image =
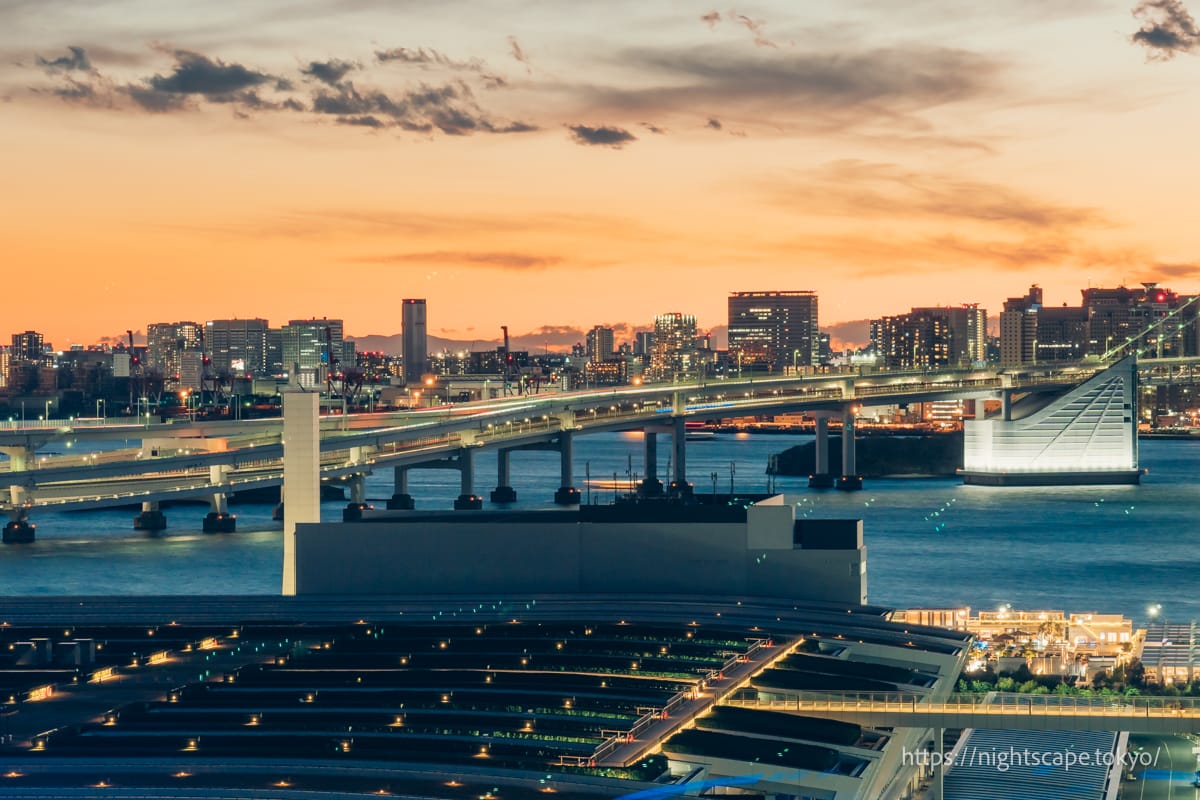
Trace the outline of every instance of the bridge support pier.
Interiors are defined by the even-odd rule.
[[[1012,421],[1012,390],[1005,389],[1000,392],[1001,408],[1001,419],[1004,421]]]
[[[37,464],[34,457],[36,452],[34,448],[18,445],[0,447],[0,451],[8,456],[10,465],[9,472],[26,471]]]
[[[385,506],[390,510],[411,510],[415,508],[414,498],[409,494],[408,479],[408,467],[394,467],[394,487],[393,494]]]
[[[502,448],[497,451],[497,487],[490,492],[490,502],[495,503],[511,503],[516,501],[517,497],[515,490],[511,487],[510,464],[511,450]]]
[[[3,529],[1,541],[5,544],[20,544],[31,543],[35,541],[36,525],[28,521],[28,508],[22,505],[15,505],[13,509],[9,512],[10,520]]]
[[[554,497],[554,503],[558,505],[578,505],[581,501],[581,491],[573,486],[573,432],[564,430],[559,434],[560,464],[560,486],[556,491]]]
[[[644,429],[644,479],[639,483],[637,492],[640,497],[661,497],[664,493],[663,485],[658,476],[657,449],[657,431]]]
[[[133,524],[134,530],[143,530],[151,532],[161,531],[167,527],[166,517],[160,509],[157,501],[142,502],[142,511],[134,519]]]
[[[686,472],[686,424],[684,416],[678,416],[673,419],[672,436],[672,443],[674,454],[674,476],[669,486],[668,494],[673,497],[690,498],[693,493],[693,486],[687,481]]]
[[[838,479],[836,488],[845,491],[854,491],[861,490],[863,486],[862,477],[857,474],[855,441],[854,436],[855,430],[855,410],[853,406],[847,406],[843,413],[842,440],[842,476]]]
[[[204,533],[232,533],[236,531],[236,515],[230,514],[228,510],[227,497],[223,492],[212,495],[210,512],[204,517],[202,529]]]
[[[454,510],[481,510],[483,505],[483,498],[474,494],[473,465],[474,452],[472,448],[461,448],[458,454],[458,463],[461,476],[460,494],[454,502]]]
[[[817,489],[828,489],[834,487],[834,476],[830,474],[829,465],[829,449],[828,416],[824,414],[818,414],[815,418],[815,447],[814,472],[809,477],[809,487]]]
[[[361,521],[364,511],[374,509],[365,501],[365,475],[358,474],[350,477],[348,483],[350,490],[350,501],[343,511],[342,517],[344,522]]]

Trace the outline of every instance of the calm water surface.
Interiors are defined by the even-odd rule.
[[[1161,602],[1170,619],[1200,618],[1200,441],[1150,441],[1142,443],[1141,462],[1150,472],[1138,487],[989,488],[964,486],[952,479],[869,480],[861,493],[808,491],[806,478],[778,478],[777,489],[802,495],[800,513],[812,517],[861,517],[865,523],[870,601],[902,607],[968,605],[987,608],[1010,602],[1014,607],[1119,612],[1141,619],[1148,604]],[[236,505],[239,533],[207,536],[199,532],[206,506],[184,505],[166,508],[169,530],[153,538],[132,529],[133,511],[34,512],[38,541],[32,545],[0,547],[0,595],[72,594],[274,594],[280,589],[281,523],[271,522],[271,505]],[[712,440],[688,443],[688,473],[698,491],[711,491],[713,471],[721,493],[729,490],[731,466],[736,491],[765,491],[767,455],[808,440],[810,436],[723,434]],[[641,434],[597,434],[576,441],[577,486],[589,468],[593,481],[628,482],[641,468]],[[513,455],[512,477],[521,508],[549,507],[559,470],[557,453],[519,452]],[[411,471],[410,488],[420,508],[449,508],[459,490],[457,471]],[[477,493],[485,495],[495,483],[495,457],[483,452],[476,458]],[[392,489],[390,468],[368,479],[368,496],[382,505]],[[339,520],[343,503],[325,503],[322,519]],[[610,502],[613,490],[592,487],[594,502]],[[660,445],[660,478],[665,472],[667,447]]]

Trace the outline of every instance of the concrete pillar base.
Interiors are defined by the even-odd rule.
[[[809,488],[818,489],[829,489],[834,488],[835,482],[835,476],[828,474],[815,474],[809,476]],[[861,487],[861,479],[860,484]]]
[[[227,513],[211,512],[204,517],[202,529],[204,533],[232,533],[236,532],[236,515]]]
[[[409,494],[405,493],[396,493],[387,501],[386,508],[389,510],[413,510],[415,506],[414,498]]]
[[[553,502],[558,505],[578,505],[581,501],[581,490],[568,486],[563,486],[556,490]]]
[[[493,503],[514,503],[517,499],[517,492],[510,486],[498,486],[490,492],[490,501]]]
[[[664,488],[661,481],[655,478],[646,478],[639,482],[637,488],[637,495],[640,497],[660,497],[664,495]]]
[[[33,543],[35,540],[35,535],[36,525],[25,521],[11,521],[4,526],[2,536],[2,542],[5,544],[16,544]]]
[[[844,491],[855,491],[862,490],[863,486],[863,480],[861,476],[842,476],[837,479],[836,489]]]
[[[674,497],[689,498],[693,496],[693,484],[686,482],[672,481],[668,488],[668,495]]]
[[[461,494],[454,502],[454,510],[482,510],[483,506],[483,497],[471,494]]]
[[[164,530],[167,526],[166,518],[164,513],[158,510],[144,510],[135,517],[133,523],[134,530],[157,531]]]
[[[284,518],[284,504],[281,502],[275,506],[272,512],[272,521],[282,521]]]
[[[351,522],[360,521],[363,517],[363,512],[369,510],[373,510],[375,506],[362,502],[351,502],[343,509],[342,516],[343,522]]]

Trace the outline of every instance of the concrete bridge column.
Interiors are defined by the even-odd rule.
[[[482,510],[483,498],[474,494],[473,461],[474,452],[473,448],[461,448],[458,455],[458,464],[461,476],[460,496],[454,501],[454,510]]]
[[[228,497],[226,493],[218,489],[210,498],[210,511],[203,520],[202,530],[206,533],[233,533],[236,529],[236,516],[229,513],[228,508]],[[211,465],[210,470],[210,481],[214,487],[220,487],[226,482],[228,473],[231,468],[227,465]]]
[[[855,409],[854,405],[847,405],[843,412],[842,445],[843,464],[842,475],[838,480],[836,488],[846,491],[862,490],[862,478],[857,474],[855,440]]]
[[[828,415],[820,414],[815,417],[815,446],[814,471],[809,480],[809,487],[821,489],[834,488],[834,477],[830,474],[829,460]]]
[[[1012,390],[1008,389],[1003,389],[1000,394],[1001,406],[1001,417],[1003,421],[1012,421]]]
[[[560,487],[555,491],[554,502],[559,505],[578,505],[581,501],[581,491],[573,486],[573,431],[563,430],[559,436],[560,462]]]
[[[687,480],[686,473],[686,428],[685,417],[678,416],[673,419],[672,440],[674,455],[674,477],[669,486],[669,494],[673,496],[691,496],[693,487]]]
[[[639,483],[638,494],[645,497],[655,497],[663,495],[664,491],[662,482],[658,477],[657,448],[657,431],[646,429],[644,433],[644,479]]]
[[[29,507],[24,501],[23,495],[24,491],[21,487],[13,486],[11,490],[12,498],[12,507],[8,512],[10,519],[3,529],[2,540],[3,544],[16,544],[31,543],[35,541],[36,525],[28,521]]]
[[[142,502],[142,511],[134,518],[133,525],[134,529],[155,532],[163,530],[168,526],[165,516],[161,511],[157,501]]]
[[[314,392],[292,390],[283,392],[283,410],[284,484],[287,494],[284,522],[284,550],[282,576],[282,595],[296,595],[296,551],[295,532],[298,524],[320,522],[320,473],[319,395]]]
[[[284,518],[284,487],[281,483],[280,488],[280,501],[274,508],[272,512],[272,521],[282,521]]]
[[[515,490],[511,487],[510,464],[511,450],[503,448],[497,451],[497,487],[490,492],[490,499],[492,503],[511,503],[516,501],[517,497]]]
[[[10,472],[24,471],[36,467],[35,449],[30,447],[18,445],[8,446],[0,447],[0,451],[8,456],[10,464]]]
[[[366,475],[361,473],[350,476],[347,480],[347,484],[350,490],[350,501],[343,511],[343,521],[348,522],[361,520],[365,510],[371,510],[373,507],[366,503],[366,492],[365,481]]]
[[[394,489],[392,497],[387,502],[387,510],[412,510],[416,506],[413,497],[409,494],[408,477],[408,468],[397,466],[394,470]]]

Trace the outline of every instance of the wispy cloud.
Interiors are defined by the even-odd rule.
[[[497,268],[521,270],[539,270],[560,264],[563,260],[560,256],[510,252],[442,251],[400,253],[372,256],[364,256],[354,257],[346,260],[357,263],[394,264],[423,264]]]
[[[839,160],[804,173],[763,179],[761,186],[769,202],[808,214],[859,217],[868,214],[891,220],[916,217],[972,222],[994,225],[1053,229],[1059,231],[1089,227],[1103,227],[1110,224],[1098,209],[1059,204],[1036,198],[1006,186],[949,174],[913,171],[892,163],[874,163],[855,160]]]

